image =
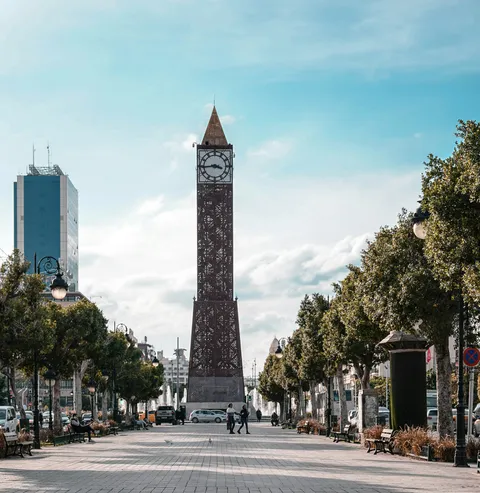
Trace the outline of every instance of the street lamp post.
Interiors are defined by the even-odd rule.
[[[116,367],[113,368],[112,381],[113,407],[113,420],[118,423],[118,402],[116,388]],[[119,332],[124,331],[127,339],[128,340],[129,329],[124,323],[114,324],[114,332]]]
[[[49,381],[49,430],[53,430],[52,408],[52,388],[55,384],[56,375],[54,371],[50,368],[45,372],[44,377],[44,379]]]
[[[37,256],[35,252],[34,257],[34,273],[39,274],[44,273],[48,275],[55,274],[55,278],[50,286],[51,293],[54,299],[61,300],[65,298],[68,289],[68,285],[63,276],[59,262],[56,258],[49,256],[44,256],[37,263]],[[38,348],[35,346],[33,353],[34,373],[33,377],[34,407],[34,436],[33,445],[34,449],[40,449],[39,409],[39,404],[38,387],[39,383],[38,354]]]
[[[288,342],[287,338],[280,338],[278,341],[278,346],[274,354],[277,358],[281,359],[283,356],[283,350]],[[286,388],[284,389],[285,401],[285,421],[288,421],[289,418],[291,418],[291,413],[289,410],[290,405],[289,402],[288,393],[288,387],[286,383],[285,382]]]
[[[466,452],[465,419],[464,388],[463,374],[464,374],[463,354],[464,350],[464,302],[460,288],[458,292],[458,324],[457,357],[458,365],[457,376],[458,384],[457,388],[456,439],[454,462],[454,467],[468,467]],[[429,212],[418,208],[412,220],[414,234],[420,239],[424,240],[428,234],[427,221],[430,215]]]
[[[96,389],[96,383],[92,378],[88,383],[88,387],[87,387],[90,394],[91,400],[91,420],[93,423],[94,409],[94,397]]]

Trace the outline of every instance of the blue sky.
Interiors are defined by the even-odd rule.
[[[68,173],[80,193],[80,288],[88,295],[103,295],[96,300],[111,320],[122,321],[170,353],[177,332],[188,347],[192,297],[195,293],[195,157],[191,144],[202,137],[214,97],[227,137],[235,146],[236,271],[245,360],[263,359],[272,337],[288,335],[293,329],[297,307],[303,294],[318,291],[327,292],[347,262],[356,261],[365,239],[383,224],[392,224],[401,207],[415,208],[423,162],[429,153],[447,156],[453,148],[456,119],[478,119],[480,109],[479,86],[480,4],[475,0],[341,0],[253,1],[214,0],[60,1],[1,0],[0,31],[0,247],[7,252],[13,247],[12,181],[31,161],[31,145],[36,142],[38,164],[46,164],[46,143],[51,143],[53,161]]]

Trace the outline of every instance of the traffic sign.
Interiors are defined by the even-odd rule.
[[[480,352],[478,348],[474,347],[467,347],[464,351],[463,356],[464,364],[469,367],[474,367],[478,365],[480,361]]]

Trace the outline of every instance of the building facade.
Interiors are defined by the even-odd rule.
[[[164,367],[164,379],[165,383],[177,383],[177,361],[176,357],[170,359],[165,357],[162,351],[157,351],[157,357],[159,361]],[[180,385],[187,385],[188,379],[189,360],[185,356],[182,350],[178,363],[178,376]]]
[[[69,286],[69,291],[78,291],[78,265],[79,259],[78,230],[78,193],[68,176],[63,173],[59,166],[38,167],[30,164],[28,174],[17,176],[17,180],[14,184],[14,247],[20,251],[31,264],[30,273],[34,273],[34,258],[36,254],[37,261],[46,256],[58,258]],[[46,278],[47,284],[51,278]]]

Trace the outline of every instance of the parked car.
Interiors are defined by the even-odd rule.
[[[457,409],[453,407],[452,411],[454,427],[454,433],[456,430],[456,425]],[[468,431],[468,412],[469,411],[465,410],[465,417],[464,415],[465,423],[465,429],[467,433]],[[474,424],[476,419],[475,416],[474,412],[472,415],[472,423]]]
[[[14,407],[10,406],[0,406],[0,428],[8,432],[13,432],[18,431],[19,424]]]
[[[83,413],[81,417],[81,421],[82,421],[84,425],[89,424],[92,420],[92,413],[90,412],[85,412],[87,413]]]
[[[207,422],[212,422],[221,423],[222,421],[226,421],[226,413],[220,414],[222,412],[220,411],[202,410],[195,410],[190,413],[189,419],[192,423]]]
[[[29,420],[29,426],[32,427],[33,427],[34,421],[33,411],[25,411],[26,418]],[[20,412],[17,412],[16,415],[18,421],[20,422],[21,416]]]
[[[175,411],[174,406],[159,406],[156,411],[155,418],[155,424],[160,425],[163,423],[171,423],[172,425],[176,424]]]
[[[436,430],[438,425],[438,409],[436,408],[429,408],[427,411],[427,427],[433,430]]]

